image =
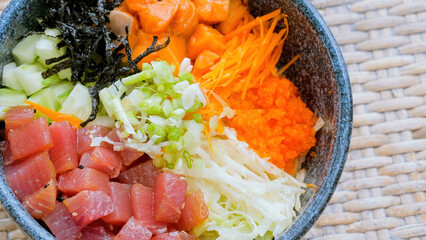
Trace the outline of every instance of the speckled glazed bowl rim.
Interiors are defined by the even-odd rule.
[[[320,38],[326,50],[331,63],[337,87],[338,95],[338,118],[339,120],[334,147],[329,169],[320,189],[309,205],[279,239],[299,239],[309,230],[319,217],[325,208],[335,190],[344,166],[346,160],[349,147],[352,128],[352,99],[349,78],[344,60],[338,45],[327,25],[313,5],[307,0],[292,0],[297,7],[309,21]],[[14,195],[4,177],[3,170],[1,167],[0,174],[0,200],[5,210],[29,238],[33,239],[54,240],[55,238],[35,220],[26,211]],[[19,0],[12,0],[0,17],[0,26],[1,26],[13,19],[24,6],[25,1]],[[5,35],[1,34],[0,39]]]

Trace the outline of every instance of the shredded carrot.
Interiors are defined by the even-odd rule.
[[[210,148],[212,153],[213,158],[215,157],[212,145],[209,134],[209,130],[207,125],[208,124],[204,123],[204,131],[206,136],[209,143]]]
[[[315,188],[317,186],[313,184],[307,184],[306,186],[309,188]]]
[[[296,56],[278,72],[276,66],[282,54],[282,49],[289,32],[287,16],[279,9],[273,12],[255,19],[247,12],[237,27],[225,36],[226,44],[226,50],[217,63],[197,80],[207,92],[215,92],[231,108],[235,111],[235,116],[231,119],[224,119],[222,124],[235,129],[240,140],[244,141],[263,158],[268,158],[273,164],[291,174],[295,172],[297,159],[310,148],[315,145],[315,132],[313,127],[317,119],[300,98],[298,90],[291,81],[280,75],[294,63],[301,55]],[[211,95],[207,94],[208,100],[208,107],[200,111],[205,120],[222,112],[222,104],[218,104]],[[284,28],[278,31],[277,27],[280,22],[284,23]],[[206,136],[209,130],[205,126]]]
[[[76,117],[61,113],[50,109],[43,106],[29,101],[25,101],[26,104],[30,105],[36,109],[37,110],[41,112],[51,119],[56,122],[65,121],[69,122],[75,129],[78,129],[82,121]]]

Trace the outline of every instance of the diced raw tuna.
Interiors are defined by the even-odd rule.
[[[154,216],[153,203],[153,199],[154,189],[146,187],[140,184],[134,184],[132,188],[131,196],[133,215],[137,220],[142,221],[147,228],[155,235],[161,233],[167,232],[167,224],[155,221]]]
[[[109,188],[109,194],[108,194],[111,198],[114,205],[114,211],[110,214],[102,218],[106,222],[115,225],[124,225],[132,216],[132,208],[130,195],[132,187],[132,185],[128,184],[123,184],[115,182],[111,182],[108,184]]]
[[[24,207],[30,214],[32,216],[36,219],[41,219],[51,213],[55,208],[56,199],[57,193],[57,184],[56,179],[52,179],[50,182],[43,187],[32,194],[25,197],[22,203]]]
[[[56,202],[55,208],[50,214],[43,218],[43,220],[58,240],[74,240],[81,236],[81,233],[79,228],[66,207],[63,202]]]
[[[146,228],[142,222],[137,220],[133,217],[128,220],[128,221],[123,227],[120,231],[115,237],[114,240],[147,240],[151,239],[152,233]]]
[[[96,220],[109,214],[113,212],[113,203],[110,197],[105,193],[101,191],[91,191],[85,190],[80,192],[76,195],[63,201],[64,203],[73,218],[76,222],[79,227],[84,227]]]
[[[53,146],[53,141],[49,130],[48,123],[45,117],[40,118],[32,121],[20,127],[9,132],[8,137],[12,154],[14,160],[18,160],[32,155],[33,154],[51,149]]]
[[[70,195],[74,195],[78,193],[83,190],[95,190],[93,191],[99,190],[108,193],[109,191],[108,182],[109,184],[109,178],[106,174],[94,169],[89,168],[85,168],[81,169],[77,168],[73,170],[62,174],[59,178],[59,190],[66,194]]]
[[[10,148],[10,144],[8,140],[3,140],[5,141],[0,142],[0,149],[3,157],[4,165],[6,166],[10,164],[14,161],[12,156]]]
[[[5,167],[4,172],[6,178],[12,190],[20,201],[21,201],[27,196],[31,194],[45,186],[52,179],[56,177],[55,169],[52,162],[50,161],[49,156],[47,152],[42,152],[32,156],[15,163],[9,165]]]
[[[118,155],[125,166],[129,166],[130,165],[135,161],[144,155],[144,153],[130,148],[125,148],[120,151],[115,151]],[[124,140],[119,137],[121,130],[117,128],[112,130],[108,133],[107,137],[114,142],[121,142]],[[101,146],[109,148],[113,151],[113,145],[109,143],[103,142]]]
[[[182,209],[184,204],[185,197],[187,190],[187,184],[185,179],[181,176],[172,173],[162,172],[156,179],[155,183],[154,204],[154,215],[156,221],[171,223],[177,223],[180,218]]]
[[[79,237],[79,240],[109,240],[113,239],[114,235],[110,233],[107,232],[103,226],[99,225],[92,225],[92,224],[87,226],[82,229],[81,230],[82,235],[80,239]]]
[[[181,217],[178,225],[181,230],[189,231],[196,226],[202,223],[206,219],[208,218],[209,213],[206,203],[205,205],[204,197],[203,193],[199,190],[198,190],[188,196],[186,196],[185,201],[184,207],[182,211]]]
[[[145,186],[154,188],[155,184],[155,180],[160,173],[162,173],[160,169],[155,167],[152,160],[149,160],[134,167],[124,171],[119,174],[118,179],[120,182],[129,184],[140,183],[144,185]]]
[[[93,139],[97,137],[105,137],[111,130],[112,129],[101,125],[93,125],[80,129],[77,130],[77,145],[78,143],[77,152],[79,156],[80,156],[86,152],[91,148],[92,148],[90,145]]]
[[[160,234],[153,237],[152,240],[196,240],[199,239],[195,236],[191,234],[189,234],[183,231],[174,231],[176,232],[172,232]]]
[[[121,167],[121,162],[118,156],[112,151],[106,148],[102,147],[96,147],[83,154],[80,161],[80,165],[84,166],[86,168],[92,168],[107,174],[112,178],[117,177],[120,171]]]
[[[49,152],[50,157],[55,167],[57,174],[59,174],[73,169],[78,166],[77,143],[77,136],[76,131],[69,122],[64,121],[51,124],[49,128],[53,139],[54,146]]]
[[[28,123],[34,120],[34,110],[35,109],[30,106],[13,106],[9,108],[5,114],[5,125],[6,133],[7,133],[11,130],[15,129]]]

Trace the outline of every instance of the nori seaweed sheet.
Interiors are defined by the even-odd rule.
[[[67,51],[65,55],[58,58],[50,59],[46,60],[46,64],[50,64],[57,63],[43,73],[43,77],[46,78],[65,69],[70,68],[72,73],[71,81],[75,83],[79,82],[82,84],[91,83],[95,83],[93,87],[89,87],[89,92],[92,98],[92,112],[88,120],[81,124],[84,126],[95,119],[99,108],[99,91],[122,78],[140,71],[136,64],[150,54],[165,48],[170,43],[170,37],[163,43],[157,45],[158,37],[154,36],[152,44],[146,51],[133,60],[131,51],[127,37],[118,36],[107,28],[107,24],[109,21],[109,14],[112,10],[120,5],[123,0],[87,0],[83,1],[77,0],[48,0],[46,6],[48,6],[47,14],[39,18],[39,21],[41,29],[52,28],[60,29],[63,35],[59,36],[62,40],[57,46],[58,49],[67,45]],[[127,63],[123,63],[123,57],[127,57]]]

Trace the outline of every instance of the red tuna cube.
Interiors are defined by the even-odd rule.
[[[124,171],[119,174],[118,179],[120,182],[129,184],[140,183],[147,187],[149,187],[153,188],[155,185],[155,180],[157,177],[161,172],[161,170],[153,165],[153,161],[149,160],[134,167]]]
[[[184,205],[185,197],[187,190],[187,184],[185,179],[181,176],[172,173],[162,172],[156,179],[155,183],[154,204],[154,215],[156,221],[171,223],[177,223],[181,216],[181,212]]]
[[[189,231],[196,226],[202,223],[206,219],[208,218],[209,213],[206,203],[205,205],[204,197],[203,193],[199,190],[198,190],[188,196],[186,196],[185,201],[184,207],[182,211],[181,217],[178,225],[181,230]]]
[[[70,195],[74,195],[78,193],[83,190],[91,190],[95,191],[98,190],[103,191],[108,194],[110,188],[108,187],[109,179],[108,175],[97,170],[89,168],[85,168],[81,169],[77,168],[73,170],[62,174],[59,178],[59,190],[66,194]]]
[[[50,182],[40,189],[32,194],[25,197],[22,203],[24,207],[30,214],[32,216],[36,219],[41,219],[51,213],[55,208],[57,193],[57,184],[56,179],[52,179]]]
[[[22,201],[25,197],[44,187],[52,179],[56,177],[55,169],[52,162],[50,161],[49,156],[47,152],[43,152],[34,155],[23,160],[9,165],[5,167],[4,172],[6,178],[13,192],[14,192],[18,199]]]
[[[167,224],[158,222],[154,218],[153,199],[154,189],[146,187],[140,184],[134,184],[132,188],[131,197],[133,214],[136,219],[143,222],[146,227],[155,235],[156,234],[163,233],[167,231]]]
[[[141,152],[131,148],[126,148],[125,146],[125,148],[121,150],[115,151],[118,155],[125,166],[129,166],[130,165],[135,161],[144,155],[144,152]],[[116,142],[123,142],[124,139],[123,139],[119,137],[121,130],[116,128],[111,131],[107,136],[111,141]],[[109,148],[113,151],[113,145],[109,143],[104,142],[100,145]]]
[[[130,195],[131,193],[132,185],[128,184],[124,184],[113,182],[108,183],[109,189],[109,194],[108,194],[111,198],[114,205],[113,209],[114,211],[110,214],[102,218],[105,222],[110,224],[117,225],[124,225],[132,216],[132,207]]]
[[[85,190],[80,192],[76,195],[72,197],[65,200],[64,199],[64,203],[73,218],[76,222],[78,226],[82,228],[86,226],[92,222],[109,214],[113,212],[113,203],[110,197],[105,193],[101,191],[91,191]]]
[[[198,238],[191,234],[189,234],[183,231],[173,231],[175,232],[164,233],[153,237],[152,240],[197,240]]]
[[[54,146],[49,152],[50,157],[55,167],[57,174],[59,174],[73,169],[78,166],[77,143],[77,136],[76,131],[69,122],[64,121],[55,123],[49,126],[53,141]]]
[[[90,146],[93,139],[97,137],[105,137],[111,130],[112,129],[101,125],[94,125],[79,129],[77,131],[77,152],[79,156],[80,156],[92,148],[91,146]]]
[[[117,177],[120,171],[121,167],[121,162],[118,156],[112,151],[106,148],[100,147],[96,147],[83,154],[80,161],[80,165],[84,166],[86,168],[92,168],[107,174],[112,178]]]
[[[32,121],[20,127],[9,132],[8,139],[10,143],[10,147],[12,154],[14,160],[22,159],[36,153],[49,150],[53,147],[53,142],[48,125],[48,123],[45,117],[40,118]]]
[[[13,106],[9,108],[5,114],[5,125],[6,133],[7,133],[11,130],[15,129],[28,123],[34,120],[34,108],[30,106]]]
[[[74,240],[80,237],[81,233],[79,228],[66,207],[63,202],[56,202],[55,209],[49,214],[43,218],[43,220],[58,240]]]
[[[107,232],[103,226],[94,224],[90,224],[82,229],[81,231],[82,235],[80,239],[79,237],[79,240],[109,240],[113,239],[114,235],[110,233]]]
[[[10,148],[10,144],[8,140],[7,140],[0,142],[0,150],[2,154],[4,163],[5,167],[6,166],[14,162],[11,152]]]
[[[129,219],[129,220],[115,237],[114,240],[147,240],[151,239],[152,235],[152,233],[146,228],[142,222],[137,220],[133,217]]]

